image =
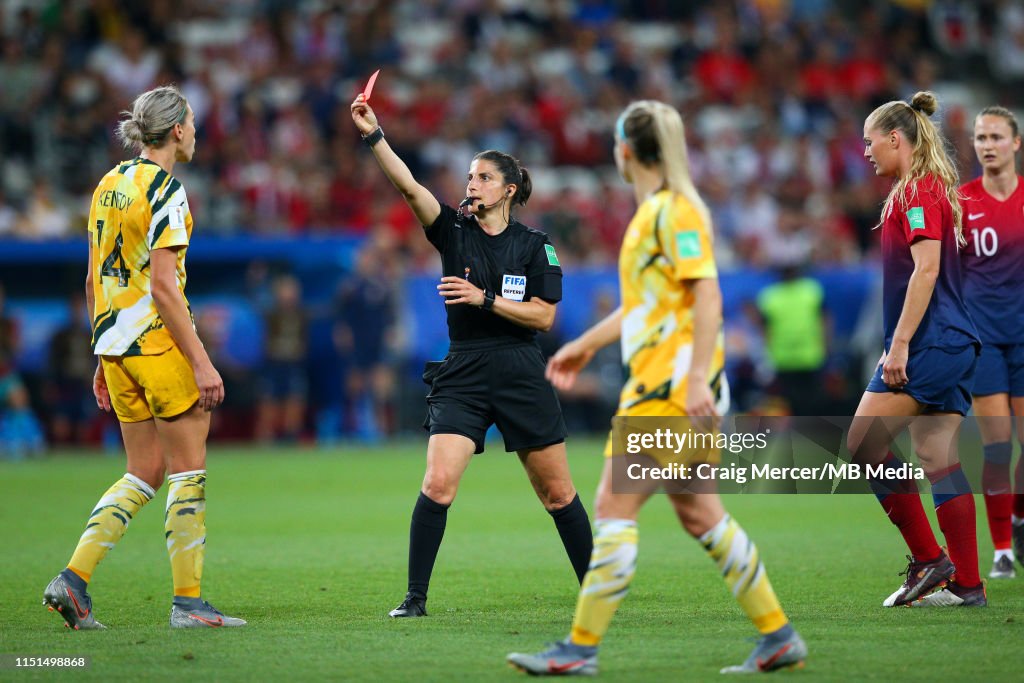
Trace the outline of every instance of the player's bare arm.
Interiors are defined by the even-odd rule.
[[[915,264],[915,268],[909,280],[906,296],[902,312],[894,333],[890,349],[883,365],[883,379],[888,386],[904,386],[909,380],[906,371],[909,354],[909,344],[921,321],[931,299],[939,272],[941,257],[941,242],[937,240],[923,239],[911,245],[911,253]]]
[[[173,248],[162,248],[151,251],[152,295],[159,315],[192,366],[200,395],[198,403],[203,410],[211,410],[223,402],[225,393],[222,378],[214,367],[194,328],[183,297],[179,291],[176,277],[177,261],[177,250]]]
[[[97,365],[93,380],[93,391],[98,407],[108,413],[111,409],[110,396],[99,357],[97,360]],[[85,283],[85,296],[89,320],[90,329],[92,332],[93,326],[95,303],[93,268],[93,256],[90,248],[89,255],[89,265],[87,271]]]
[[[686,413],[692,416],[716,416],[715,400],[708,383],[708,373],[722,324],[722,298],[718,280],[714,278],[707,278],[690,281],[695,296],[694,311],[693,351],[687,382]]]
[[[622,311],[620,306],[576,339],[564,345],[549,359],[546,371],[546,377],[557,389],[567,390],[572,388],[580,371],[588,364],[598,350],[619,340],[621,336],[622,318]]]

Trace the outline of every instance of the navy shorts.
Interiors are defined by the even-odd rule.
[[[1024,396],[1024,344],[984,344],[981,350],[972,391],[973,395],[979,396],[1006,393],[1014,397]]]
[[[432,386],[427,398],[427,415],[423,425],[431,434],[460,434],[474,441],[475,453],[483,453],[486,431],[495,423],[502,434],[506,451],[531,450],[563,442],[567,434],[560,405],[554,389],[544,376],[546,362],[540,348],[532,342],[498,345],[491,339],[480,342],[454,342],[448,356],[440,363],[428,363],[423,380]]]
[[[925,412],[945,412],[966,415],[972,404],[971,391],[978,362],[978,350],[976,345],[951,349],[932,347],[910,352],[906,373],[909,379],[909,383],[900,389],[891,389],[882,381],[882,365],[878,366],[866,390],[875,393],[906,393],[925,407]]]
[[[259,392],[262,399],[269,400],[284,400],[297,397],[305,398],[308,392],[308,382],[304,364],[300,362],[291,362],[268,360],[261,371],[261,379],[259,385]]]

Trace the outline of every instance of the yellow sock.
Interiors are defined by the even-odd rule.
[[[631,520],[597,520],[594,547],[588,571],[581,587],[570,637],[571,643],[587,646],[597,646],[607,631],[620,603],[625,596],[635,572],[637,554],[638,534],[636,522]]]
[[[91,574],[106,554],[123,536],[131,519],[156,494],[146,482],[130,474],[126,474],[108,489],[98,502],[90,517],[85,530],[68,564],[68,568],[87,582],[91,579]]]
[[[178,597],[199,597],[205,547],[205,492],[206,470],[198,470],[174,474],[168,477],[168,494],[165,521],[166,542],[171,564],[174,595]]]
[[[726,582],[741,607],[760,633],[764,634],[773,632],[789,623],[780,605],[762,564],[756,547],[744,531],[727,513],[718,524],[699,538],[709,555],[718,565]]]

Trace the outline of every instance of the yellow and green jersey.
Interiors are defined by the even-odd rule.
[[[622,355],[628,374],[620,399],[620,413],[652,399],[670,401],[683,411],[685,404],[686,380],[692,360],[695,298],[692,281],[718,277],[714,259],[712,232],[699,211],[681,194],[661,189],[642,203],[628,226],[618,258],[623,321],[621,339]],[[724,340],[720,331],[708,373],[709,383],[718,398],[724,391]]]
[[[177,284],[183,296],[186,282],[185,259],[193,224],[184,189],[179,181],[150,160],[138,158],[119,164],[103,177],[93,195],[88,226],[93,271],[93,350],[96,355],[124,356],[161,354],[175,342],[161,320],[152,297],[150,255],[154,249],[180,247],[177,251]]]

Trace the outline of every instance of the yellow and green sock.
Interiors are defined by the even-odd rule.
[[[788,620],[782,609],[768,578],[757,549],[746,533],[727,513],[721,521],[699,538],[708,554],[717,564],[726,583],[741,607],[760,633],[765,634],[774,632],[788,624]]]
[[[132,518],[156,494],[150,485],[139,478],[127,473],[104,493],[92,513],[67,568],[88,583],[97,565],[123,536]]]
[[[583,646],[596,647],[607,631],[620,603],[628,592],[629,586],[635,573],[638,542],[638,529],[635,521],[622,519],[597,520],[594,538],[594,547],[589,567],[580,591],[570,637],[570,643]]]
[[[205,547],[205,492],[206,470],[195,470],[171,475],[167,478],[168,492],[165,520],[165,532],[175,596],[199,598]]]

